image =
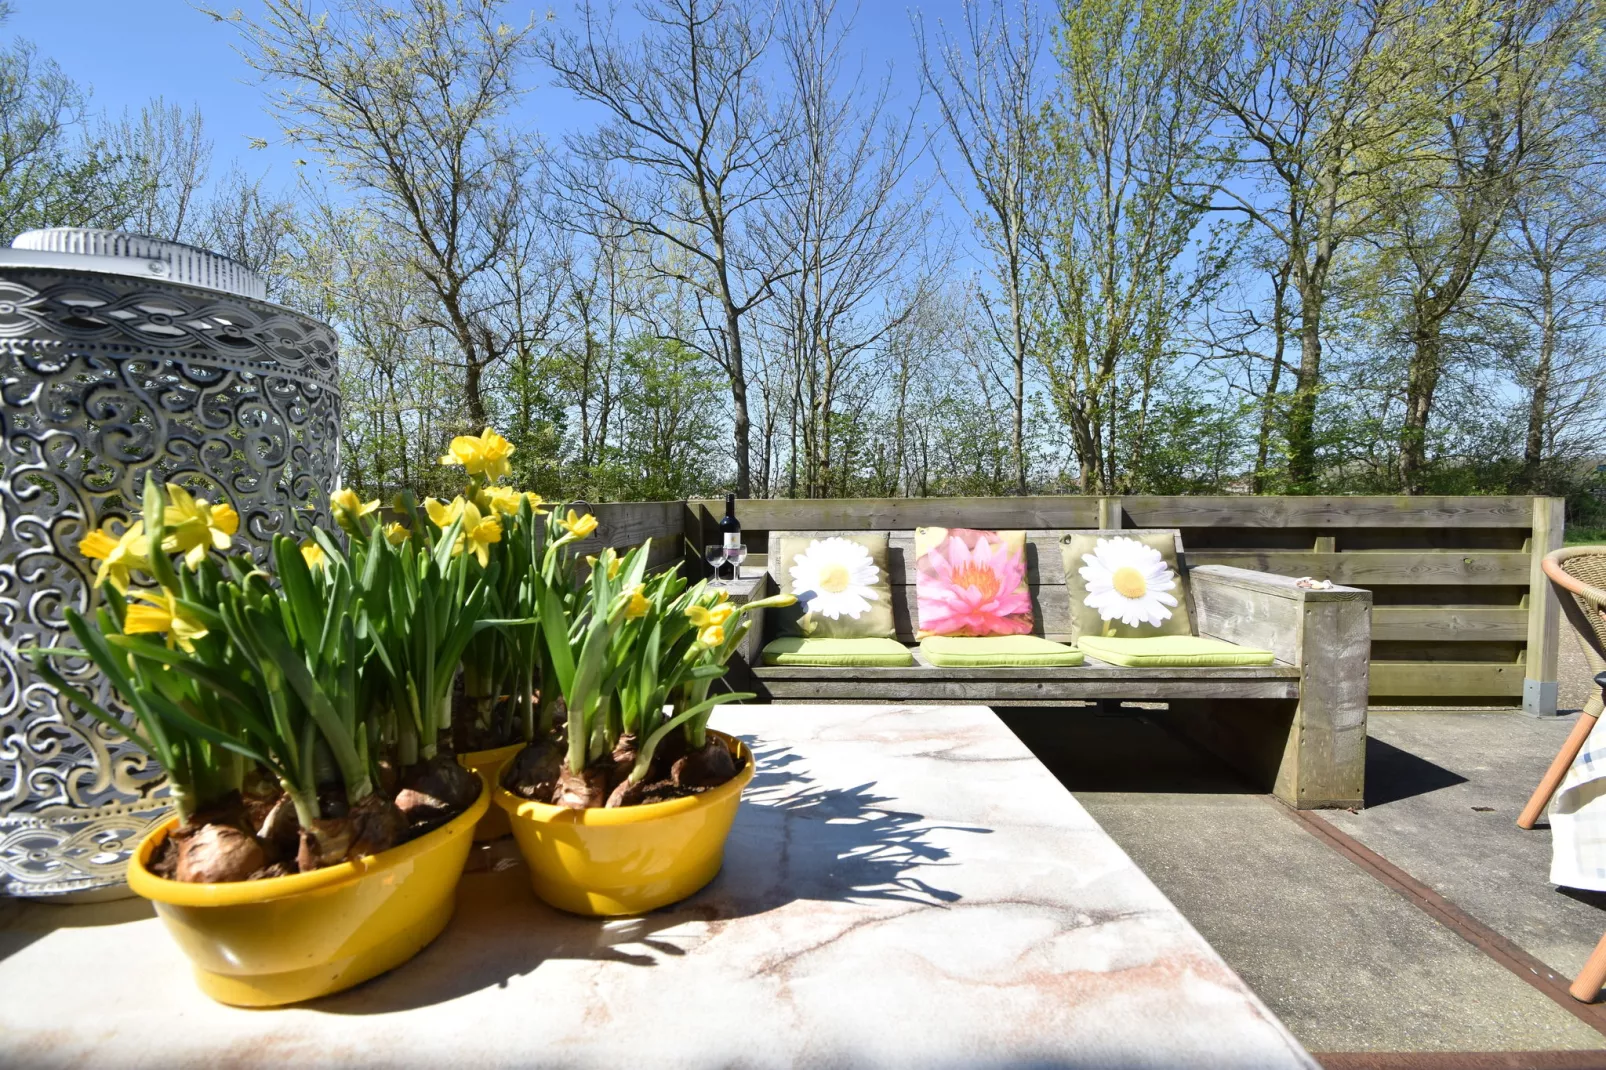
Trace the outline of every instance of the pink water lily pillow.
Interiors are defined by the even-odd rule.
[[[989,531],[932,527],[915,529],[915,546],[917,577],[918,637],[941,636],[994,636],[1028,634],[1033,631],[1033,614],[1026,578],[1024,531]]]

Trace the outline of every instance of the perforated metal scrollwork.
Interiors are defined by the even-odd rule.
[[[327,494],[336,481],[339,413],[336,339],[329,327],[276,305],[215,291],[116,275],[0,265],[0,715],[0,889],[13,896],[92,891],[121,882],[128,850],[164,811],[160,772],[126,742],[76,716],[31,670],[22,649],[66,637],[61,609],[90,607],[94,569],[75,549],[86,532],[107,521],[126,522],[148,470],[214,501],[227,499],[241,515],[239,541],[262,552],[274,533],[296,531],[310,519],[327,519]],[[104,686],[87,665],[64,663],[65,674],[107,700]]]

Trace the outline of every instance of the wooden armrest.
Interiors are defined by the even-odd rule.
[[[1277,660],[1300,666],[1308,661],[1310,643],[1328,643],[1349,647],[1353,637],[1323,636],[1320,628],[1306,626],[1312,611],[1328,603],[1361,603],[1369,616],[1370,591],[1337,585],[1325,590],[1304,588],[1294,578],[1221,565],[1207,565],[1188,569],[1197,634],[1272,651]],[[1369,647],[1369,626],[1363,630]]]
[[[761,664],[761,653],[764,644],[765,618],[766,610],[761,608],[744,613],[751,621],[751,625],[738,646],[735,656],[750,668]],[[770,593],[770,578],[767,573],[732,581],[725,588],[732,603],[741,604],[767,597]]]

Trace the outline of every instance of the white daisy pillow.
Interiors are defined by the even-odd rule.
[[[895,637],[890,582],[887,570],[888,540],[885,533],[854,533],[818,538],[782,536],[779,547],[780,564],[777,574],[782,592],[795,595],[799,601],[790,613],[782,613],[779,633],[824,638]]]
[[[1193,634],[1186,593],[1175,553],[1175,534],[1167,531],[1102,531],[1076,533],[1062,537],[1061,544],[1073,639],[1084,635],[1128,637]]]

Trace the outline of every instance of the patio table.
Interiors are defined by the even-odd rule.
[[[208,1064],[653,1067],[922,1066],[1316,1067],[1277,1019],[1048,771],[986,706],[776,706],[725,707],[715,722],[753,745],[759,766],[730,838],[723,872],[706,890],[678,905],[638,919],[600,920],[567,916],[536,902],[506,841],[483,848],[460,887],[457,915],[445,933],[410,964],[348,992],[295,1008],[251,1012],[213,1004],[192,987],[185,964],[143,902],[67,907],[11,901],[0,906],[0,1060],[9,1065],[143,1065]]]

